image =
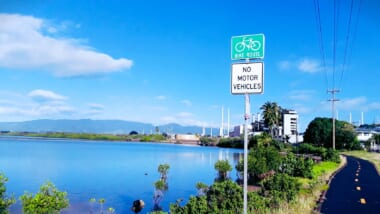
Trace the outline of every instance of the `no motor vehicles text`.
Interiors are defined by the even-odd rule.
[[[237,80],[239,81],[243,81],[252,80],[250,81],[258,80],[258,75],[239,75],[238,77],[237,75]]]

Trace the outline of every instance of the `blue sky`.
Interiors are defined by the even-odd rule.
[[[268,101],[276,102],[284,108],[293,109],[299,113],[301,131],[306,129],[308,123],[317,116],[331,117],[331,103],[327,101],[331,95],[325,91],[334,87],[342,91],[336,95],[341,100],[337,103],[338,119],[348,120],[351,111],[353,122],[359,123],[363,111],[365,123],[380,122],[379,67],[380,51],[380,4],[373,0],[353,0],[350,31],[348,27],[351,1],[338,1],[335,26],[335,44],[334,39],[334,1],[318,0],[320,10],[324,59],[321,53],[320,36],[316,19],[314,0],[296,1],[197,1],[84,1],[72,0],[52,1],[48,0],[22,1],[18,0],[10,1],[0,0],[0,121],[22,121],[36,119],[116,119],[145,122],[157,125],[175,122],[184,125],[197,125],[219,127],[221,122],[221,108],[230,109],[230,124],[234,125],[243,123],[244,105],[244,96],[230,94],[230,74],[231,70],[230,45],[232,36],[263,33],[266,39],[265,51],[264,94],[251,96],[251,113],[258,113],[261,105]],[[333,59],[335,46],[335,65]]]

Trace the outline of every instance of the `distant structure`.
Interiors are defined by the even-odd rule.
[[[224,122],[224,108],[222,105],[221,114],[221,124],[220,129],[219,136],[222,137],[224,136],[224,132],[223,128]]]
[[[176,134],[175,137],[176,142],[181,143],[194,144],[198,144],[200,143],[200,139],[197,135],[189,134]]]
[[[298,143],[298,119],[298,115],[296,111],[292,110],[288,110],[284,109],[282,113],[283,122],[282,120],[283,127],[282,128],[282,132],[280,132],[280,136],[285,140],[290,143]]]
[[[352,113],[350,111],[349,118],[349,123],[352,124]]]
[[[227,116],[227,134],[229,137],[230,127],[230,110],[228,107]]]
[[[361,121],[360,125],[364,125],[364,112],[361,112]]]
[[[283,109],[281,113],[281,120],[279,126],[275,128],[276,135],[274,136],[279,140],[284,141],[290,143],[297,143],[303,141],[303,136],[298,134],[298,114],[296,111],[292,110]],[[264,120],[259,113],[254,117],[253,115],[251,124],[248,126],[248,130],[250,130],[248,134],[251,135],[256,135],[269,130],[269,127],[266,127]],[[230,137],[236,137],[241,136],[244,132],[244,125],[239,125],[234,127],[234,131],[230,132]]]

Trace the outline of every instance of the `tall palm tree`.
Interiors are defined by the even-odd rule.
[[[276,102],[272,102],[268,101],[267,102],[260,107],[260,108],[263,112],[263,116],[265,124],[269,127],[272,138],[275,134],[274,133],[274,128],[277,128],[279,125],[280,120],[281,116],[281,108]]]

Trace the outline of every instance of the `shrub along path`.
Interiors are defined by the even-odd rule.
[[[380,177],[374,167],[370,162],[360,159],[348,156],[347,159],[347,164],[333,179],[327,192],[325,200],[321,208],[321,213],[378,213],[380,209]]]

